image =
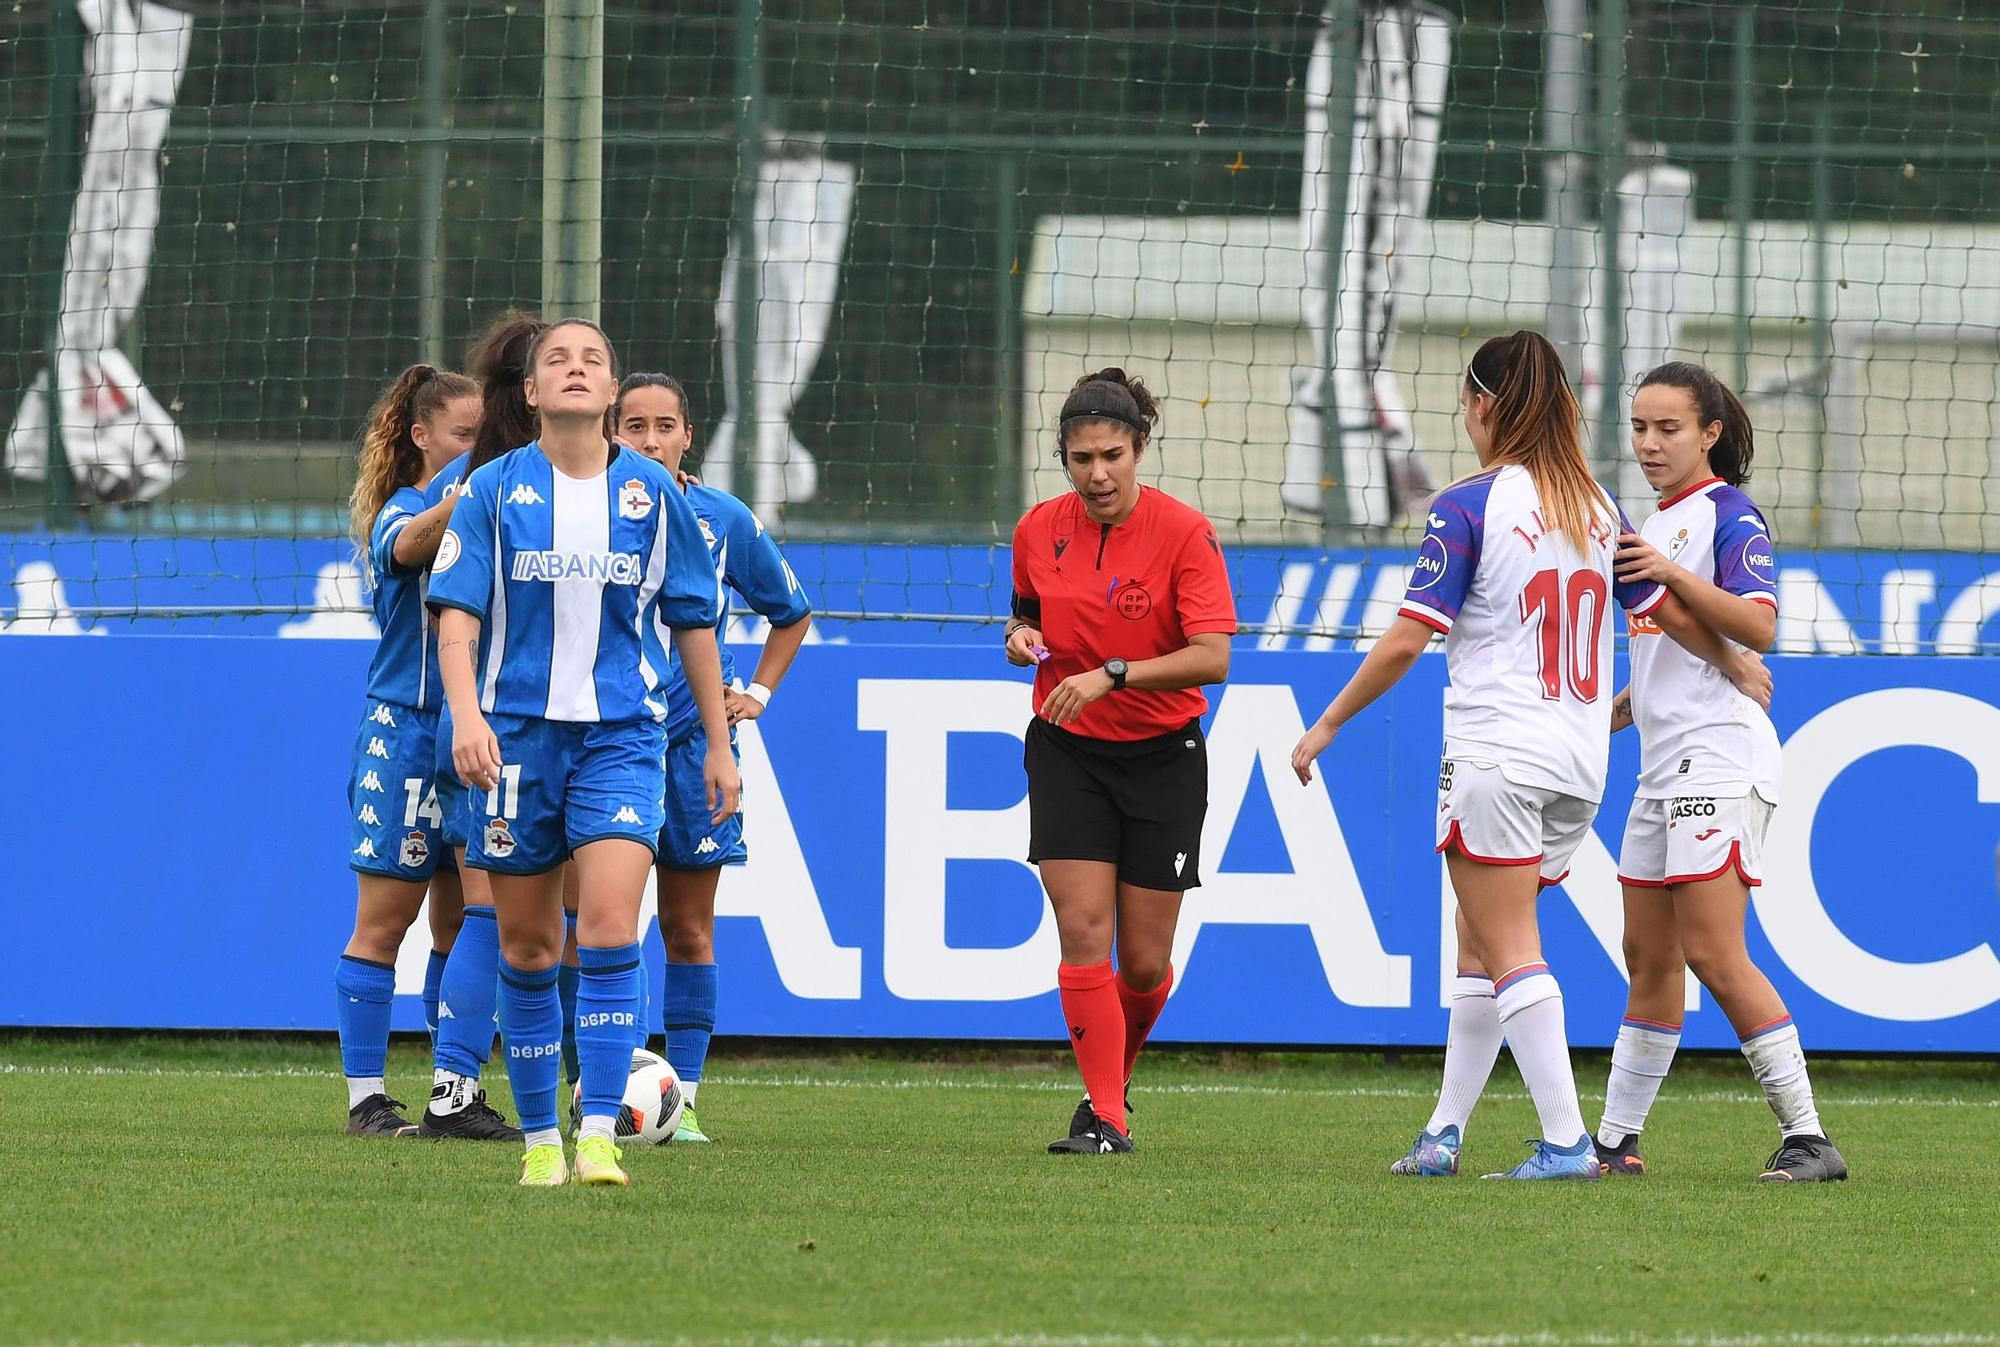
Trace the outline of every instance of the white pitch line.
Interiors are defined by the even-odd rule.
[[[562,1339],[564,1344],[592,1343],[597,1347],[1995,1347],[2000,1341],[1995,1335],[1968,1333],[1615,1334],[1550,1332],[1516,1334],[1400,1335],[1220,1337],[1138,1334],[997,1334],[937,1337],[870,1336],[866,1337],[724,1335],[651,1339]],[[539,1340],[530,1338],[309,1342],[302,1347],[528,1347]],[[229,1344],[211,1344],[207,1347],[237,1347]]]
[[[946,1091],[1007,1092],[1022,1091],[1074,1093],[1078,1086],[1063,1080],[970,1080],[948,1077],[904,1077],[870,1080],[818,1075],[720,1075],[707,1076],[705,1083],[732,1088],[796,1088],[833,1090]],[[0,1063],[0,1075],[214,1079],[337,1079],[332,1071],[298,1067],[237,1069],[125,1066],[83,1066]],[[1134,1095],[1162,1095],[1326,1099],[1429,1100],[1436,1091],[1403,1087],[1346,1087],[1324,1088],[1255,1085],[1217,1082],[1132,1086]],[[1820,1103],[1833,1107],[1896,1108],[1918,1107],[2000,1109],[2000,1098],[1977,1099],[1956,1096],[1878,1095],[1820,1095]],[[1704,1090],[1668,1094],[1669,1101],[1695,1103],[1763,1103],[1763,1095],[1746,1091]],[[1530,1096],[1522,1090],[1488,1090],[1483,1099],[1525,1101]],[[504,1071],[491,1071],[488,1078],[505,1079]],[[1593,1092],[1583,1092],[1581,1098],[1602,1099]],[[1704,1347],[1732,1347],[1728,1344],[1710,1344],[1703,1338]]]

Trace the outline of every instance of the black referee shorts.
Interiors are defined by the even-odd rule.
[[[1208,773],[1205,740],[1198,720],[1166,735],[1135,741],[1109,741],[1073,734],[1036,717],[1027,730],[1023,764],[1029,781],[1030,828],[1029,861],[1073,859],[1114,863],[1121,882],[1155,890],[1182,891],[1199,886],[1199,850],[1207,806]]]

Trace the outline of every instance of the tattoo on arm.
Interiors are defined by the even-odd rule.
[[[1613,705],[1614,717],[1632,718],[1632,696],[1628,693],[1617,698]]]
[[[436,540],[444,528],[446,521],[441,518],[417,528],[413,528],[412,536],[416,545],[423,548],[432,548]]]

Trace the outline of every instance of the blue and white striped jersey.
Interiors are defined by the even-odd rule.
[[[483,619],[476,671],[483,710],[573,723],[663,719],[667,709],[661,688],[669,667],[670,628],[712,626],[722,609],[719,579],[695,515],[666,470],[630,449],[618,447],[605,471],[585,480],[558,473],[536,443],[509,452],[471,474],[430,572],[429,605],[460,608]]]
[[[805,618],[813,609],[776,543],[747,504],[716,488],[697,483],[688,485],[684,494],[695,512],[717,573],[753,610],[776,626],[786,626]],[[676,653],[666,692],[668,700],[667,732],[669,743],[676,743],[699,728],[699,714]],[[721,663],[725,686],[736,676],[729,649],[721,647]]]
[[[424,573],[421,567],[405,567],[396,562],[392,551],[398,535],[424,507],[423,493],[412,485],[396,489],[378,512],[371,530],[367,555],[370,599],[380,638],[371,660],[367,684],[367,697],[400,705],[434,710],[438,693],[434,642],[428,639],[430,622],[424,606]]]

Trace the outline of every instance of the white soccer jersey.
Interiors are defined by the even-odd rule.
[[[1606,611],[1612,599],[1631,613],[1651,614],[1667,596],[1661,585],[1615,583],[1611,570],[1617,527],[1625,518],[1608,496],[1587,555],[1580,555],[1565,534],[1548,529],[1531,474],[1520,465],[1508,465],[1456,483],[1437,496],[1401,612],[1445,633],[1450,683],[1445,715],[1445,757],[1497,764],[1510,781],[1594,801],[1601,801],[1608,760],[1612,634]]]
[[[1753,789],[1775,805],[1781,769],[1781,749],[1769,716],[1714,668],[1667,637],[1648,619],[1630,621],[1633,711],[1643,750],[1638,798],[1660,799],[1687,796],[1742,795]],[[1762,513],[1741,490],[1711,478],[1669,499],[1645,522],[1641,534],[1669,559],[1732,594],[1777,607],[1774,551]]]

